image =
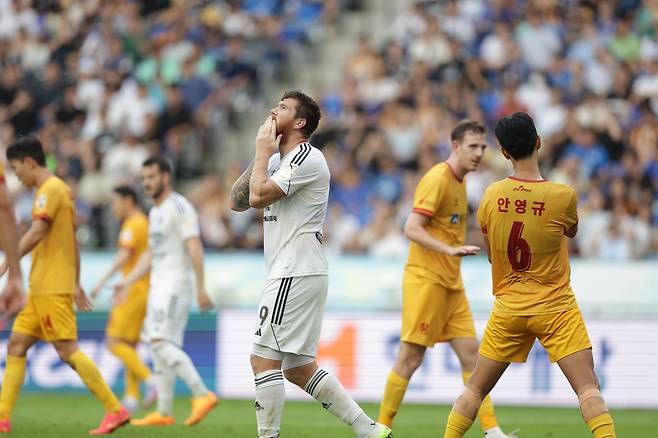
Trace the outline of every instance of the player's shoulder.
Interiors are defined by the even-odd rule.
[[[453,177],[452,171],[447,163],[448,162],[441,162],[434,165],[425,173],[421,179],[421,182],[435,181],[446,180]]]
[[[39,189],[38,193],[42,194],[55,195],[64,195],[70,192],[68,185],[62,180],[58,177],[53,175],[45,181]]]
[[[305,164],[316,164],[319,162],[326,162],[324,155],[320,150],[308,142],[301,143],[289,154],[290,158],[290,164],[293,165],[301,166]]]
[[[140,229],[148,227],[148,218],[144,213],[140,212],[130,217],[125,220],[122,228]]]
[[[181,216],[186,214],[193,213],[196,211],[192,205],[184,196],[177,192],[172,192],[168,197],[166,201],[170,210]]]
[[[545,183],[547,188],[549,188],[554,196],[563,196],[568,198],[572,196],[576,193],[574,188],[566,184],[559,182],[545,180],[547,181]]]

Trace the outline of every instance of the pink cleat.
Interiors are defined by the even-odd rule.
[[[2,419],[4,420],[0,420],[0,433],[7,433],[11,432],[11,424],[9,419]]]
[[[103,419],[99,427],[95,429],[89,431],[89,435],[101,435],[110,434],[119,428],[127,424],[130,420],[130,416],[127,410],[122,406],[120,410],[116,412],[108,412]]]

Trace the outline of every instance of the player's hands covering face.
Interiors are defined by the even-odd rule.
[[[259,128],[256,138],[256,152],[269,156],[273,155],[277,150],[281,141],[282,133],[277,136],[276,132],[277,128],[276,121],[270,116],[268,116],[264,123]]]

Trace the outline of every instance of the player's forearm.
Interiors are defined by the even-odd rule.
[[[41,230],[35,229],[34,224],[28,231],[20,240],[18,247],[18,252],[19,258],[21,258],[32,251],[45,235]]]
[[[249,166],[240,176],[233,185],[230,195],[230,208],[235,211],[244,211],[250,208],[249,199],[250,190],[249,192],[250,179],[252,174],[254,163],[252,162]]]
[[[406,226],[404,230],[405,236],[410,240],[424,248],[446,254],[451,255],[453,247],[431,236],[431,235],[424,227],[416,226]]]
[[[140,279],[150,271],[151,263],[151,251],[147,249],[141,256],[135,266],[124,278],[122,282],[126,287],[131,285]]]
[[[2,242],[10,277],[20,276],[20,258],[18,246],[18,231],[16,226],[12,208],[10,204],[0,206],[0,239]]]
[[[250,194],[249,201],[253,205],[252,200],[257,200],[262,197],[266,189],[266,185],[268,180],[267,167],[270,158],[263,155],[256,155],[253,164],[253,170],[250,178],[249,187]]]
[[[185,241],[187,252],[188,252],[194,273],[197,286],[197,289],[203,289],[204,281],[204,266],[203,262],[204,252],[203,245],[200,238],[196,237]]]
[[[97,287],[101,287],[106,284],[109,279],[120,269],[124,266],[128,259],[130,253],[126,251],[120,251],[115,258],[111,267],[105,274],[98,283]]]

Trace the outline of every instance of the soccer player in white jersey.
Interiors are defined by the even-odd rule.
[[[204,288],[203,247],[200,238],[197,213],[188,201],[170,188],[172,168],[168,160],[160,157],[151,157],[144,162],[141,177],[146,194],[153,197],[154,204],[149,213],[149,248],[145,251],[135,267],[115,286],[118,301],[125,296],[128,286],[137,281],[150,270],[150,284],[145,329],[151,349],[155,369],[158,400],[157,410],[140,419],[132,420],[131,424],[137,426],[158,426],[174,424],[173,412],[173,401],[176,377],[181,378],[192,392],[192,411],[184,423],[189,426],[198,423],[218,404],[218,397],[207,388],[191,360],[181,347],[195,288],[199,308],[203,311],[212,309],[212,303]]]
[[[317,127],[321,116],[319,107],[313,99],[298,91],[285,93],[258,131],[254,161],[235,183],[231,191],[230,206],[234,211],[244,211],[250,208],[263,208],[264,248],[267,278],[258,312],[251,363],[255,377],[256,397],[255,405],[259,438],[278,438],[285,396],[283,377],[299,386],[321,403],[324,408],[353,428],[357,436],[363,438],[384,438],[392,436],[390,429],[369,418],[334,376],[317,366],[315,359],[328,286],[328,265],[322,247],[322,231],[327,209],[330,175],[326,161],[322,153],[307,141]]]

